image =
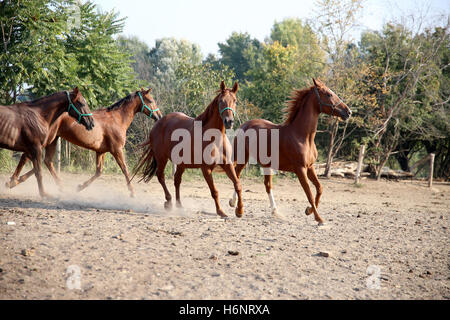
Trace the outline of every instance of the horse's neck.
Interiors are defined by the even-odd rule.
[[[203,131],[214,128],[219,130],[223,133],[225,132],[225,128],[221,117],[219,113],[219,109],[218,104],[214,103],[211,103],[202,115],[195,120],[200,120],[202,121],[202,125]]]
[[[316,107],[315,102],[314,96],[311,91],[305,98],[305,101],[300,101],[297,103],[303,103],[303,104],[298,111],[296,116],[290,125],[294,128],[295,132],[306,138],[314,139],[317,129],[319,113]]]
[[[125,105],[117,109],[112,111],[116,113],[118,115],[115,117],[120,117],[121,122],[127,130],[131,124],[134,119],[135,115],[141,110],[138,110],[138,103],[137,99],[134,99],[134,98]]]
[[[69,105],[68,100],[58,96],[58,97],[43,104],[36,109],[34,110],[40,110],[38,111],[41,117],[44,118],[49,125],[53,124],[65,111],[67,111]]]

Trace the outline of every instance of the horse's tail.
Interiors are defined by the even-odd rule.
[[[142,173],[140,181],[148,182],[152,179],[156,172],[157,168],[157,163],[154,157],[153,151],[151,146],[150,139],[141,146],[146,148],[137,163],[133,170],[133,175],[131,181],[138,173]]]

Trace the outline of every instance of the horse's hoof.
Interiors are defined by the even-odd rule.
[[[228,218],[228,217],[222,210],[218,210],[217,213],[221,218]]]
[[[308,216],[312,214],[313,212],[312,207],[307,207],[305,210],[305,214]]]
[[[229,202],[230,207],[235,207],[236,205],[236,201],[233,201],[233,199],[230,199]]]
[[[8,188],[12,189],[14,187],[18,184],[16,181],[12,180],[5,182],[5,186]]]
[[[164,208],[167,210],[171,210],[172,208],[172,202],[170,201],[166,201],[164,204]]]
[[[176,207],[181,209],[182,207],[183,209],[182,203],[179,201],[176,202]]]
[[[78,185],[77,188],[77,192],[80,192],[84,189],[83,185]]]
[[[136,198],[135,193],[131,193],[130,196],[130,198],[135,198],[135,196]]]
[[[238,209],[240,208],[236,208],[235,213],[236,217],[241,218],[242,218],[242,217],[244,213],[242,208]]]
[[[41,196],[42,198],[48,200],[53,200],[57,198],[53,196],[46,193],[42,193]]]
[[[318,224],[319,227],[325,226],[325,225],[324,221],[319,221]]]

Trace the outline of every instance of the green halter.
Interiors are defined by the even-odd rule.
[[[223,118],[222,116],[223,112],[227,110],[231,110],[233,114],[233,117],[235,117],[235,110],[233,110],[233,109],[229,107],[225,107],[224,109],[220,110],[220,105],[219,107],[220,117]]]
[[[138,94],[141,100],[143,105],[141,111],[142,113],[144,110],[144,108],[148,109],[150,112],[149,116],[147,117],[151,118],[154,112],[159,110],[159,108],[157,108],[153,110],[146,105],[141,94],[141,92],[138,92]]]
[[[70,98],[69,92],[67,91],[65,91],[67,95],[69,103],[69,104],[67,112],[69,112],[71,108],[73,108],[79,116],[78,121],[79,124],[81,120],[81,117],[86,116],[92,116],[93,114],[91,113],[87,114],[83,114],[79,111],[77,109],[73,103],[72,102]]]

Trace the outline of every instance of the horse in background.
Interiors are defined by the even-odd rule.
[[[95,128],[89,134],[84,130],[75,124],[75,120],[67,116],[62,116],[54,127],[54,138],[46,147],[45,159],[44,162],[52,175],[58,186],[62,187],[61,180],[54,169],[53,160],[58,138],[60,137],[76,145],[96,152],[96,172],[94,176],[78,186],[78,192],[89,186],[92,182],[101,176],[103,169],[105,156],[107,152],[111,153],[124,174],[131,197],[135,197],[135,192],[131,182],[123,151],[126,141],[126,133],[134,118],[137,113],[141,112],[156,121],[163,116],[151,94],[152,88],[146,90],[142,89],[131,94],[123,98],[107,108],[100,109],[93,111],[92,116],[96,124]],[[11,188],[24,181],[33,174],[34,170],[29,171],[18,179],[21,170],[28,160],[27,156],[23,154],[17,167],[16,170],[10,180],[9,187]]]
[[[225,129],[231,128],[236,110],[236,94],[238,90],[238,85],[236,81],[232,89],[228,89],[222,80],[218,94],[204,111],[196,118],[189,117],[183,113],[177,112],[166,115],[155,124],[150,133],[149,138],[144,144],[146,148],[134,170],[134,176],[141,171],[141,180],[148,182],[156,174],[165,192],[165,209],[172,209],[172,197],[165,183],[164,170],[169,159],[176,164],[176,171],[174,177],[174,182],[176,193],[176,205],[181,208],[180,187],[183,173],[186,168],[200,168],[207,183],[215,203],[217,214],[222,217],[227,217],[219,203],[218,192],[213,181],[212,171],[217,165],[222,168],[233,183],[238,199],[237,207],[235,211],[236,216],[243,217],[243,205],[241,195],[241,184],[235,172],[231,158],[232,150],[231,145],[225,134]],[[175,156],[174,148],[178,146],[178,141],[171,140],[179,133],[186,133],[184,142],[189,148],[180,151]],[[210,143],[201,139],[210,133],[219,133],[214,138],[214,143]]]
[[[7,106],[0,105],[0,148],[5,148],[10,150],[23,152],[25,157],[33,162],[33,172],[37,179],[39,191],[41,197],[50,197],[44,190],[42,179],[41,160],[42,150],[49,142],[54,140],[56,135],[54,128],[55,123],[66,114],[68,118],[72,119],[73,125],[79,130],[83,131],[88,136],[94,127],[94,120],[86,101],[79,90],[76,88],[71,92],[65,91],[56,93],[36,100],[19,103]],[[5,184],[9,187],[9,182]]]
[[[320,81],[313,79],[313,87],[301,90],[294,90],[288,103],[287,112],[287,117],[283,124],[275,124],[265,119],[255,119],[246,122],[240,127],[241,131],[234,139],[234,161],[239,158],[239,154],[244,155],[243,163],[238,161],[235,168],[238,178],[249,160],[250,151],[253,151],[251,155],[265,170],[264,182],[273,214],[277,214],[277,209],[272,190],[272,169],[291,172],[296,174],[311,206],[306,209],[305,213],[309,215],[313,213],[316,221],[320,224],[324,223],[318,212],[319,201],[323,191],[322,187],[318,179],[313,165],[317,158],[318,154],[314,140],[317,129],[319,114],[324,113],[346,120],[350,117],[352,112],[348,107],[336,94]],[[279,142],[278,153],[278,167],[271,167],[272,163],[262,163],[259,150],[261,142],[271,147],[272,130],[278,130]],[[238,139],[242,139],[239,134],[245,134],[249,129],[256,133],[256,141],[250,146],[248,136],[243,136],[243,150],[239,149]],[[308,182],[308,178],[316,188],[316,197],[314,198]],[[266,141],[260,140],[261,131],[268,132]],[[236,206],[236,193],[230,201],[230,206]]]

